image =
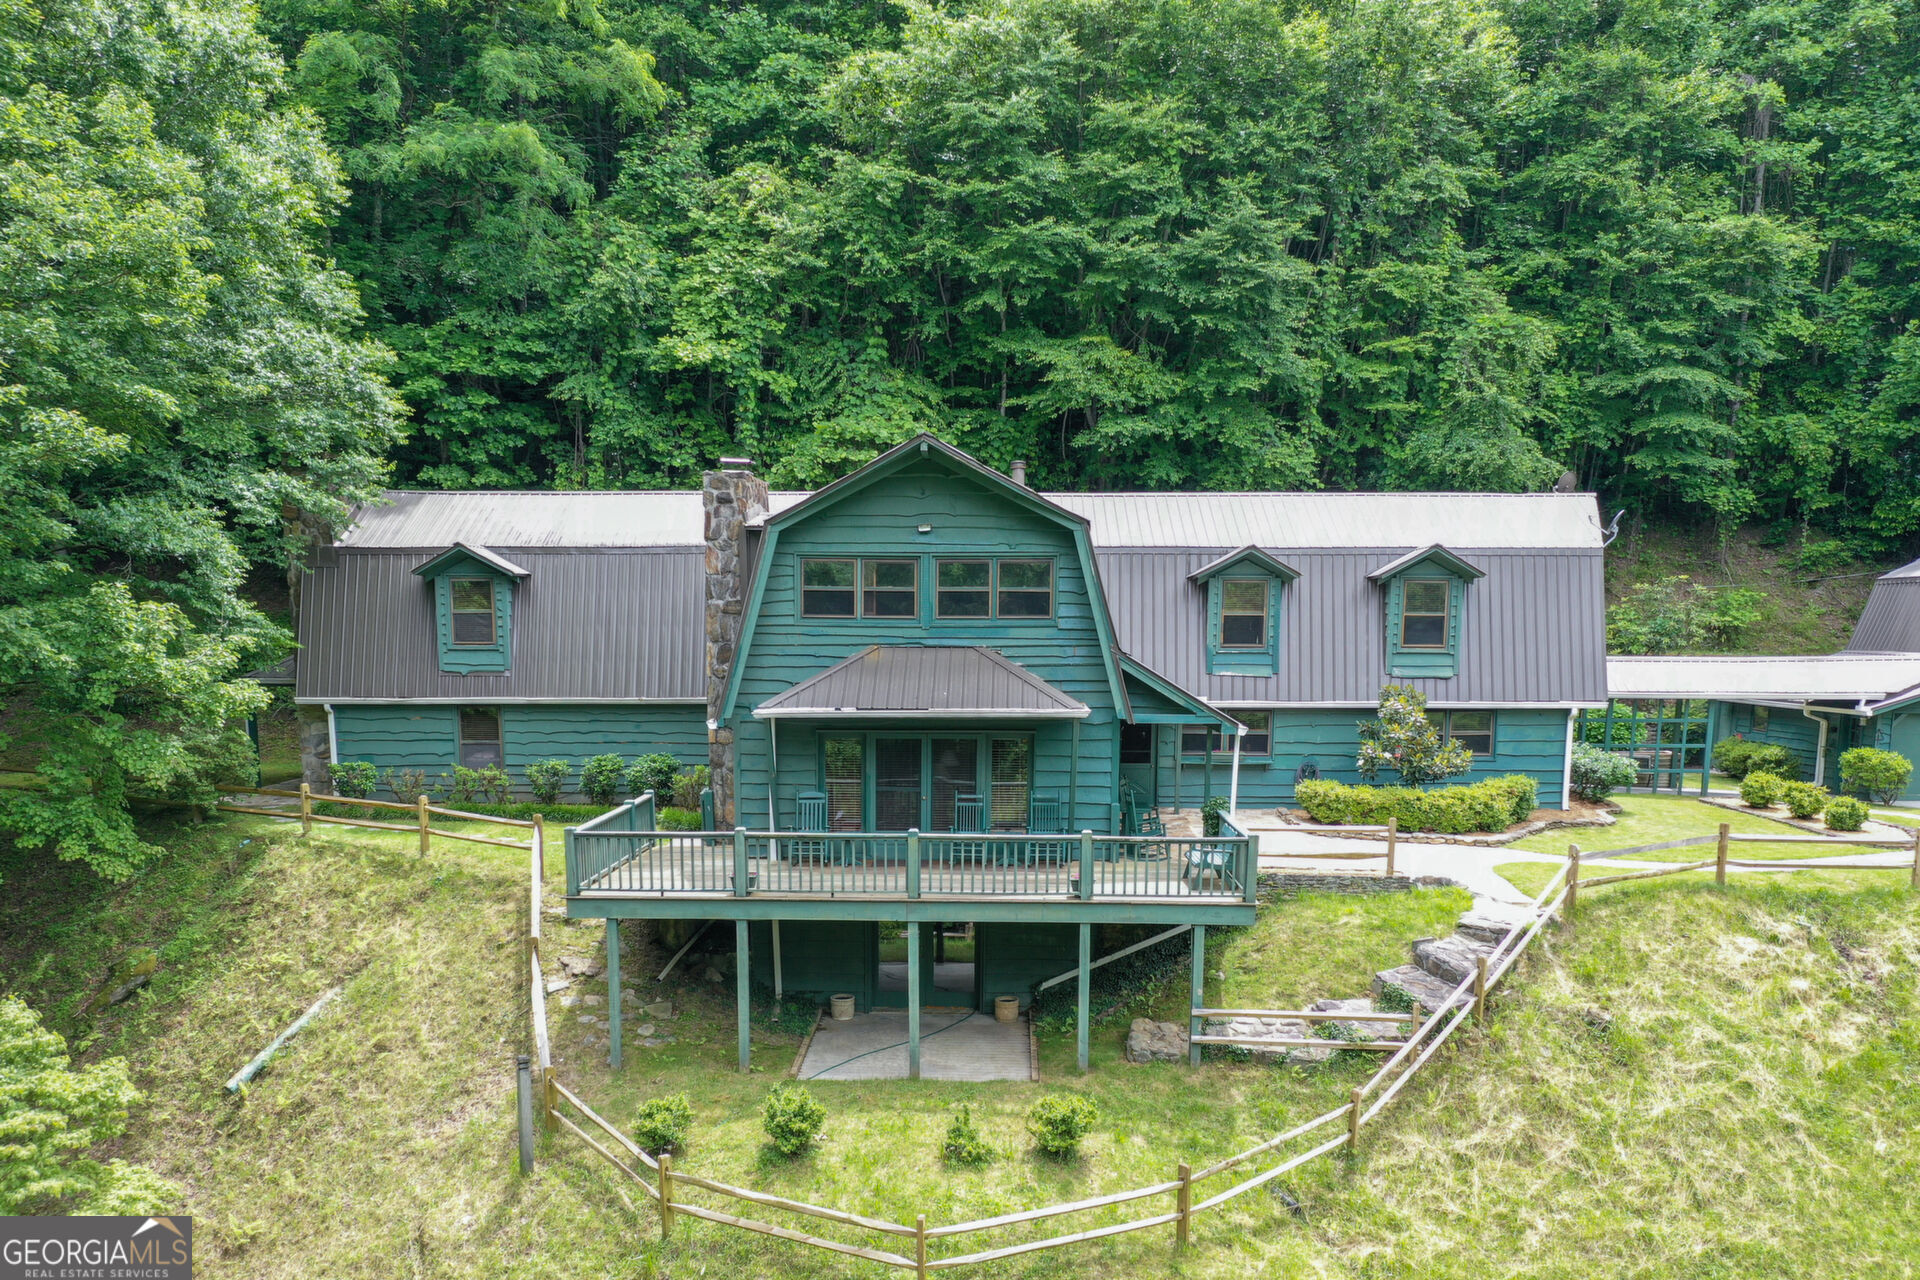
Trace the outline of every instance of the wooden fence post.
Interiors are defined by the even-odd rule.
[[[1356,1154],[1361,1124],[1361,1109],[1363,1098],[1363,1086],[1353,1086],[1350,1095],[1350,1106],[1348,1120],[1348,1134],[1346,1148],[1350,1155]]]
[[[1910,887],[1920,890],[1920,829],[1916,829],[1913,848],[1914,860],[1910,876]]]
[[[1475,1016],[1478,1023],[1484,1028],[1487,1020],[1486,1000],[1487,994],[1487,957],[1479,954],[1476,958],[1476,967],[1474,987],[1475,1007]]]
[[[311,789],[309,784],[303,781],[300,786],[300,817],[303,836],[310,836],[312,825],[312,810]]]
[[[1716,858],[1716,885],[1721,888],[1725,888],[1729,845],[1730,824],[1722,823],[1718,825],[1718,834]]]
[[[1390,816],[1387,832],[1386,855],[1386,866],[1385,875],[1390,879],[1395,875],[1396,865],[1397,827],[1397,815]]]
[[[659,1206],[663,1241],[670,1238],[673,1220],[671,1159],[670,1155],[663,1153],[659,1158],[658,1178],[659,1186]]]
[[[417,814],[419,833],[419,854],[424,855],[430,852],[430,817],[428,809],[428,798],[423,794],[417,797]]]
[[[916,1216],[915,1230],[916,1236],[916,1275],[922,1280],[928,1275],[926,1217],[923,1212]]]
[[[1192,1213],[1191,1189],[1191,1169],[1189,1163],[1183,1162],[1178,1165],[1177,1211],[1179,1216],[1176,1224],[1177,1244],[1182,1247],[1189,1245]]]
[[[1566,898],[1562,916],[1570,921],[1576,906],[1580,865],[1580,853],[1578,845],[1569,845],[1569,861]]]

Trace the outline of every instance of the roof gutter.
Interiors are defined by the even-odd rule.
[[[750,714],[757,719],[893,719],[980,720],[1083,719],[1091,715],[1088,706],[1072,708],[1036,710],[1023,708],[980,708],[951,710],[933,709],[867,709],[843,707],[827,708],[757,708]]]

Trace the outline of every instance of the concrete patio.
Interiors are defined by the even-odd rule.
[[[991,1014],[960,1010],[923,1010],[921,1017],[921,1079],[959,1081],[1035,1080],[1028,1022],[998,1023]],[[904,1079],[908,1077],[907,1012],[902,1010],[874,1010],[840,1023],[823,1014],[797,1074],[801,1080],[851,1080]]]

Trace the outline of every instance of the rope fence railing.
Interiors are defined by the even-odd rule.
[[[532,845],[532,898],[529,930],[533,1033],[539,1064],[538,1094],[549,1129],[557,1127],[575,1135],[656,1205],[664,1238],[679,1214],[913,1272],[919,1276],[1162,1227],[1172,1227],[1177,1245],[1189,1244],[1195,1218],[1335,1151],[1356,1152],[1363,1127],[1375,1121],[1469,1018],[1485,1023],[1488,998],[1554,917],[1571,918],[1581,887],[1717,867],[1744,865],[1727,857],[1728,847],[1743,841],[1780,843],[1781,837],[1732,834],[1723,823],[1718,834],[1587,854],[1570,845],[1566,861],[1469,974],[1433,1009],[1408,1014],[1199,1008],[1196,1015],[1287,1016],[1311,1021],[1398,1022],[1415,1024],[1405,1041],[1377,1043],[1326,1042],[1341,1049],[1392,1048],[1391,1056],[1339,1106],[1197,1171],[1181,1161],[1173,1179],[1107,1194],[974,1220],[929,1226],[923,1213],[910,1224],[817,1205],[674,1170],[670,1155],[651,1156],[556,1079],[547,1032],[539,951],[544,834],[537,829]],[[929,1252],[933,1244],[1161,1197],[1173,1197],[1172,1209],[1070,1232],[940,1257]],[[838,1240],[714,1209],[685,1199],[691,1190],[910,1242],[911,1254]],[[1579,875],[1583,860],[1716,844],[1716,860],[1596,878]],[[1193,1189],[1338,1124],[1340,1131],[1196,1202]],[[1807,837],[1808,842],[1920,848],[1917,839]],[[1832,864],[1815,861],[1753,864],[1799,871]],[[1905,863],[1870,863],[1868,869],[1905,869]]]

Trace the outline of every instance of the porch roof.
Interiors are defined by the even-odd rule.
[[[1089,716],[1088,706],[991,649],[975,646],[874,645],[761,703],[753,712],[755,718],[890,718],[909,717],[1048,719],[1077,719]]]

